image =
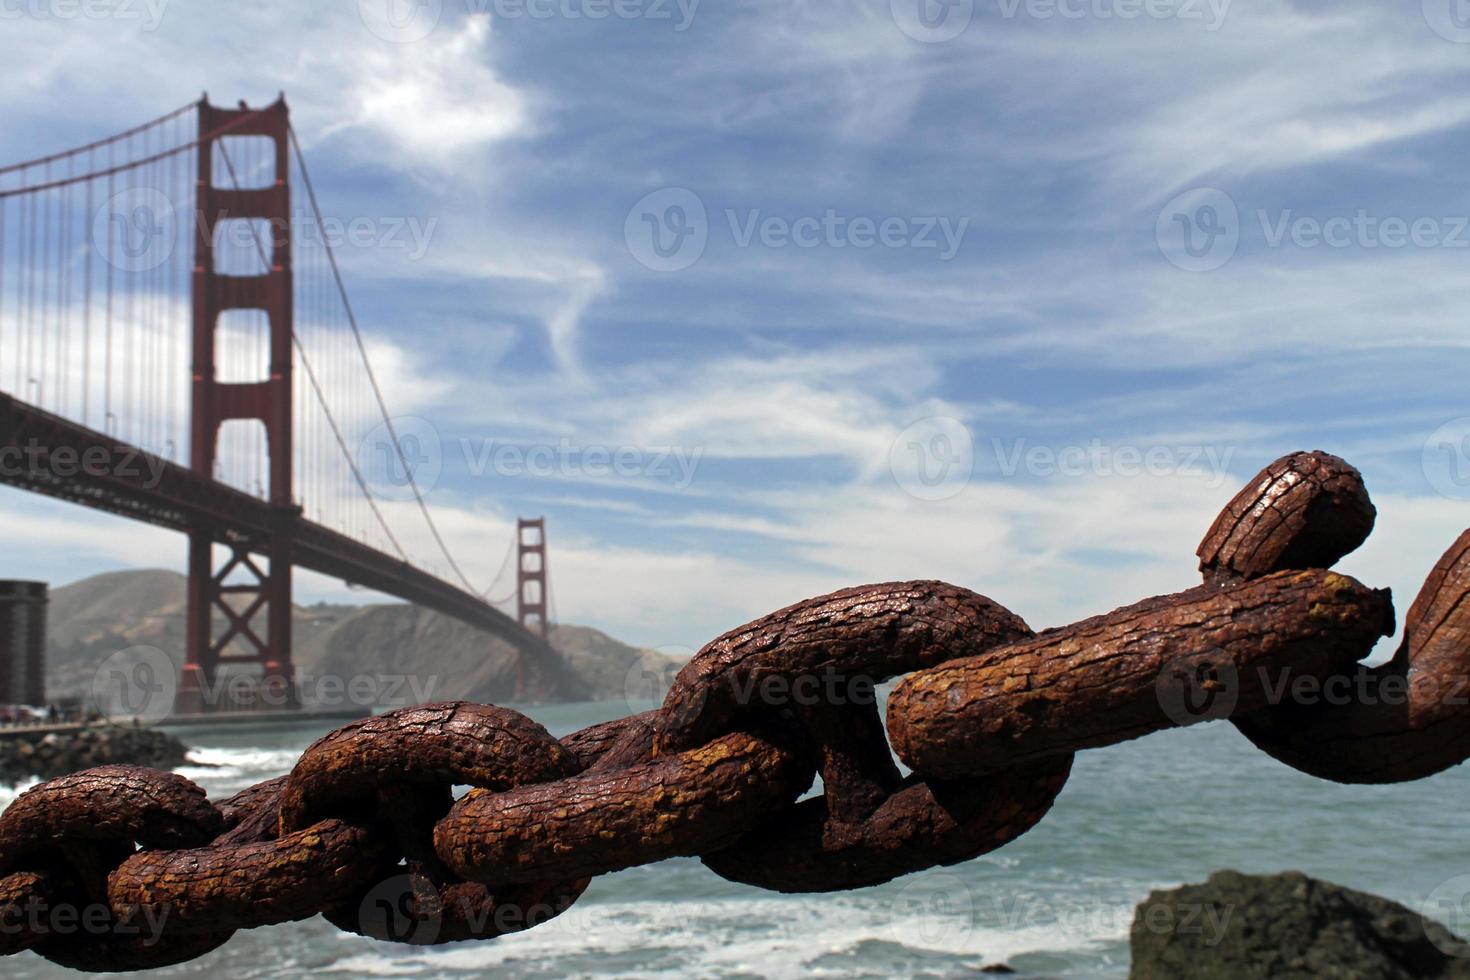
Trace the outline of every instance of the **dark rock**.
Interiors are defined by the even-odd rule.
[[[1153,892],[1137,909],[1131,931],[1132,980],[1333,980],[1419,980],[1423,978],[1470,978],[1470,946],[1439,924],[1391,901],[1291,872],[1261,877],[1225,870],[1212,875],[1206,883]]]
[[[187,747],[175,737],[159,730],[139,727],[99,726],[40,735],[22,732],[7,733],[0,741],[0,783],[13,784],[31,777],[47,779],[98,766],[112,764],[132,764],[167,770],[184,764]]]

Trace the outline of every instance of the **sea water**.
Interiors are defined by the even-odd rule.
[[[489,975],[508,977],[961,977],[1003,962],[1025,977],[1119,978],[1126,976],[1132,908],[1152,889],[1199,881],[1220,867],[1266,873],[1292,869],[1389,897],[1469,931],[1444,902],[1445,883],[1470,872],[1465,814],[1470,811],[1470,768],[1462,767],[1426,780],[1397,786],[1340,786],[1297,773],[1256,750],[1226,722],[1214,722],[1081,754],[1055,807],[1035,829],[1003,849],[958,866],[921,872],[878,887],[837,894],[787,896],[726,882],[692,859],[676,859],[597,878],[571,910],[536,929],[493,941],[424,948],[398,946],[341,933],[321,918],[238,933],[227,945],[198,961],[149,974],[161,977],[444,977]],[[193,763],[178,770],[219,798],[288,770],[301,751],[332,723],[182,730]],[[525,708],[557,736],[627,712],[620,702]],[[26,953],[0,961],[6,977],[48,978],[79,975]],[[12,800],[18,788],[0,789],[0,807]]]

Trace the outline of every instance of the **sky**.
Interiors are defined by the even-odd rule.
[[[995,597],[1040,630],[1198,582],[1194,549],[1220,507],[1262,466],[1293,449],[1327,449],[1360,467],[1381,514],[1374,537],[1340,567],[1374,586],[1393,586],[1401,614],[1436,558],[1470,522],[1470,405],[1465,397],[1470,289],[1470,6],[1458,0],[1344,2],[1184,0],[370,0],[324,4],[181,0],[0,0],[0,56],[7,65],[0,162],[26,159],[104,136],[198,98],[262,105],[284,90],[327,214],[378,230],[340,249],[344,273],[397,427],[413,435],[429,506],[470,580],[485,589],[500,571],[516,516],[546,516],[556,614],[637,644],[686,650],[769,610],[849,584],[941,578]],[[184,566],[182,537],[4,489],[7,535],[0,575],[66,582],[105,570]],[[384,483],[381,502],[415,556],[434,552],[414,505]],[[297,600],[370,601],[374,596],[302,573]]]

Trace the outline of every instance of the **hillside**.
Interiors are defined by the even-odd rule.
[[[438,613],[401,603],[357,606],[321,604],[293,609],[293,653],[305,698],[358,678],[364,692],[379,691],[378,701],[461,699],[503,703],[514,696],[519,654],[508,643]],[[48,618],[47,682],[49,697],[89,696],[97,666],[114,653],[132,646],[155,646],[180,665],[184,657],[186,579],[174,572],[147,570],[103,574],[52,590]],[[634,648],[588,627],[565,625],[555,628],[551,642],[563,652],[575,681],[596,700],[624,698],[631,676],[634,689],[647,694],[648,678],[671,678],[678,665],[657,652]],[[580,692],[556,691],[555,700],[566,700]]]

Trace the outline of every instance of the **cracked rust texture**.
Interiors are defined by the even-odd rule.
[[[1032,635],[1023,620],[984,596],[938,581],[918,581],[862,586],[803,601],[728,632],[706,645],[677,675],[659,714],[655,744],[659,754],[693,748],[731,729],[737,716],[769,710],[760,697],[762,682],[769,678],[836,676],[878,683],[898,674],[978,653],[995,645]]]
[[[577,770],[577,758],[534,721],[508,709],[462,702],[446,702],[401,709],[344,726],[311,745],[293,770],[280,798],[279,832],[283,834],[303,828],[326,815],[360,820],[364,803],[371,804],[386,784],[416,784],[447,788],[455,783],[497,789],[566,776]]]
[[[705,855],[705,865],[728,880],[787,893],[827,892],[876,885],[915,871],[962,862],[998,848],[1027,832],[1047,813],[1066,782],[1073,758],[1066,756],[976,779],[957,781],[926,780],[911,775],[860,825],[831,821],[824,798],[803,801],[790,810],[769,818],[727,849]]]
[[[19,871],[0,878],[0,931],[0,956],[12,955],[33,947],[42,937],[27,927],[27,908],[52,907],[63,891],[53,872]]]
[[[579,771],[595,768],[618,768],[649,760],[652,754],[655,720],[659,711],[656,709],[587,727],[563,737],[560,741],[577,759]]]
[[[1289,700],[1235,720],[1237,727],[1262,750],[1297,769],[1322,778],[1347,783],[1385,783],[1420,779],[1463,762],[1470,754],[1470,531],[1465,531],[1438,561],[1407,614],[1404,640],[1392,661],[1377,668],[1358,667],[1348,673],[1347,700]]]
[[[141,845],[147,848],[195,847],[213,840],[223,828],[223,819],[200,787],[181,776],[141,767],[115,765],[91,769],[45,782],[21,794],[0,816],[0,870],[21,869],[29,859],[57,852],[65,844]]]
[[[388,861],[388,846],[382,834],[335,819],[329,819],[271,841],[216,845],[192,850],[144,851],[126,860],[108,878],[108,898],[114,908],[149,907],[158,915],[167,915],[170,929],[197,931],[248,928],[305,918],[346,899],[364,884],[377,878]]]
[[[980,774],[1052,755],[1108,745],[1176,725],[1160,699],[1159,676],[1181,659],[1205,653],[1226,670],[1237,713],[1265,706],[1268,688],[1283,676],[1320,678],[1347,669],[1368,653],[1379,637],[1393,633],[1391,600],[1387,592],[1368,589],[1350,578],[1324,570],[1288,571],[1229,586],[1209,584],[1175,595],[1157,597],[975,657],[912,674],[895,688],[889,699],[888,730],[896,752],[915,771],[946,777]]]
[[[1208,531],[1197,552],[1207,582],[1255,578],[1281,570],[1331,567],[1366,541],[1377,516],[1358,470],[1338,457],[1320,451],[1293,453],[1268,465],[1231,500]]]
[[[690,856],[732,843],[761,816],[792,803],[811,783],[812,769],[802,754],[763,734],[735,732],[697,748],[619,770],[595,770],[555,782],[530,785],[502,793],[474,791],[458,802],[435,830],[435,848],[446,864],[465,878],[498,884],[591,876],[676,856]]]

